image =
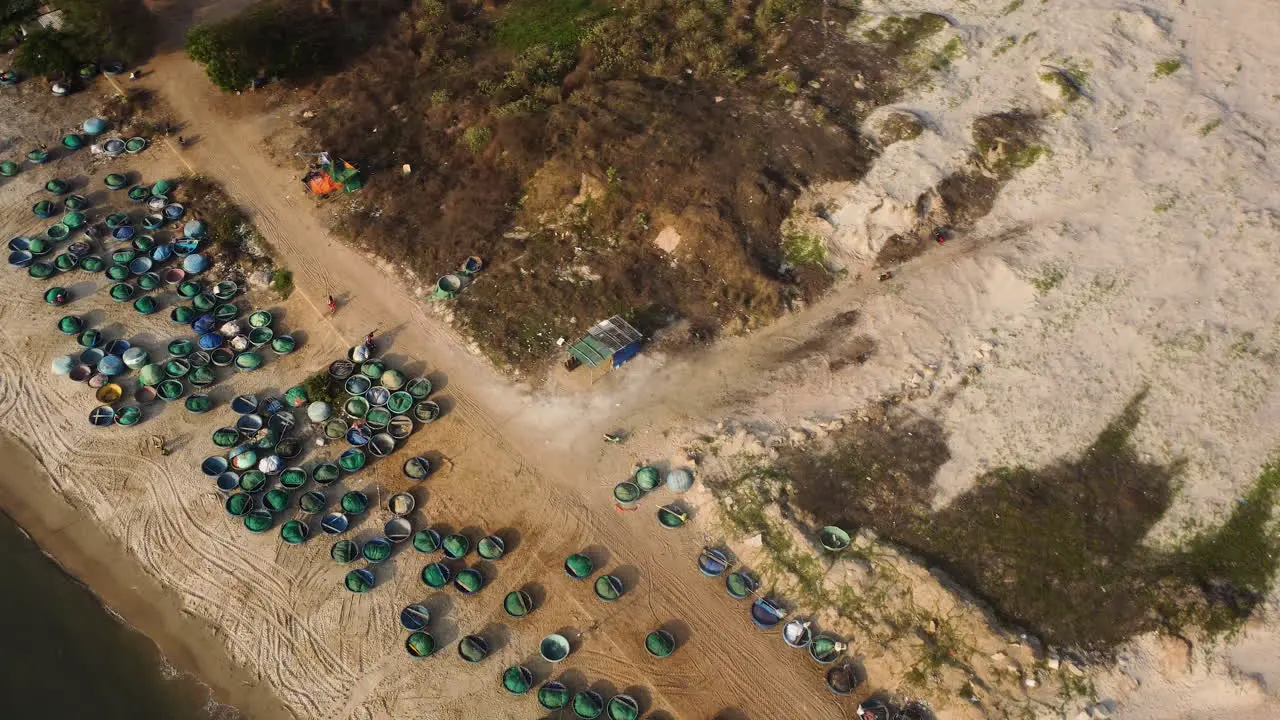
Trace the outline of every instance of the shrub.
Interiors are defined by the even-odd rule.
[[[1164,77],[1172,74],[1178,71],[1182,66],[1182,60],[1179,58],[1171,58],[1157,62],[1155,66],[1154,77],[1159,78]]]
[[[49,77],[73,73],[78,66],[87,62],[108,59],[137,62],[146,58],[153,49],[155,18],[140,0],[64,0],[57,5],[64,15],[61,29],[43,28],[31,34],[18,47],[14,60],[14,67],[31,74]],[[0,26],[10,22],[18,22],[30,14],[26,0],[16,0],[0,12]]]
[[[13,66],[26,74],[53,77],[63,75],[72,75],[79,63],[78,59],[68,46],[68,39],[63,33],[49,29],[42,29],[30,34],[18,48],[13,61]]]
[[[307,397],[310,402],[325,402],[331,404],[334,402],[334,396],[330,386],[330,380],[327,370],[320,370],[303,381],[302,385]]]
[[[294,289],[292,272],[285,268],[278,268],[273,271],[270,288],[278,294],[282,298],[288,298]]]
[[[489,128],[481,126],[473,126],[468,128],[463,134],[462,141],[465,146],[474,153],[480,153],[488,143],[492,136],[492,132]]]
[[[377,34],[375,26],[390,18],[397,2],[361,3],[360,10],[345,14],[336,11],[318,10],[306,3],[287,1],[278,3],[263,3],[225,21],[195,26],[186,37],[186,51],[190,57],[204,66],[211,81],[224,90],[237,90],[247,87],[261,73],[269,77],[285,79],[304,79],[332,69],[366,47]]]
[[[823,239],[815,234],[795,229],[784,230],[783,248],[785,260],[795,266],[810,264],[815,265],[822,265],[826,258],[826,249]]]
[[[504,47],[518,51],[540,44],[563,49],[575,49],[584,29],[579,21],[591,8],[591,0],[521,0],[507,5],[496,24],[496,41]]]

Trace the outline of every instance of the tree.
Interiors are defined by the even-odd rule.
[[[51,78],[62,75],[72,75],[79,64],[76,57],[67,46],[67,37],[60,32],[49,29],[40,29],[30,34],[18,48],[13,61],[13,67],[31,75],[40,75]]]
[[[65,13],[61,31],[74,41],[70,45],[83,60],[115,60],[136,64],[144,60],[153,52],[156,26],[155,17],[140,0],[59,0],[56,5]]]
[[[254,71],[240,43],[236,42],[237,26],[228,23],[213,25],[198,25],[189,32],[186,39],[186,51],[193,60],[204,65],[207,75],[213,83],[223,90],[236,90],[247,86],[254,78]]]

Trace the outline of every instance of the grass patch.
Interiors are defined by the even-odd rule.
[[[336,399],[331,386],[331,379],[326,369],[322,369],[305,379],[301,385],[306,393],[309,402],[326,402],[332,406]]]
[[[957,37],[948,41],[941,50],[934,54],[929,63],[929,68],[936,71],[940,71],[949,68],[953,62],[964,54],[964,46],[960,39]]]
[[[889,16],[866,32],[867,39],[875,43],[880,44],[897,53],[903,53],[915,47],[920,43],[945,29],[949,24],[944,16],[931,13],[925,13],[918,15]]]
[[[1006,16],[1018,10],[1024,4],[1024,0],[1012,0],[1002,9],[1001,14]]]
[[[585,32],[585,20],[589,17],[592,6],[591,0],[513,0],[503,11],[496,22],[494,40],[502,47],[519,52],[535,45],[544,45],[555,48],[574,50]]]
[[[1002,38],[993,51],[993,56],[998,57],[1017,45],[1019,39],[1014,35],[1010,35]]]
[[[1003,180],[1008,180],[1016,171],[1028,168],[1047,152],[1047,148],[1038,143],[1041,132],[1038,116],[1022,111],[1011,111],[982,116],[974,121],[972,132],[977,154],[975,160]]]
[[[1089,74],[1087,70],[1067,60],[1059,67],[1050,68],[1047,72],[1040,74],[1040,79],[1045,82],[1058,87],[1062,98],[1068,102],[1074,102],[1085,96]]]
[[[278,268],[273,271],[269,287],[279,295],[283,299],[287,299],[294,290],[293,275],[291,271],[285,268]]]
[[[1169,58],[1155,63],[1154,78],[1163,78],[1176,72],[1182,67],[1183,63],[1182,58]]]
[[[1061,267],[1054,265],[1050,265],[1044,267],[1036,278],[1032,279],[1031,283],[1039,295],[1045,295],[1060,285],[1066,277],[1066,273]]]
[[[230,264],[253,261],[264,258],[269,250],[265,240],[258,232],[245,212],[228,198],[221,186],[210,179],[198,176],[179,185],[180,200],[190,207],[198,201],[202,211],[200,218],[205,222],[212,258],[216,262]]]
[[[822,238],[812,233],[801,231],[793,228],[784,232],[783,247],[784,257],[787,262],[795,266],[808,265],[822,265],[826,259],[826,247]]]
[[[492,130],[486,127],[480,126],[473,126],[466,129],[461,138],[461,142],[473,153],[479,153],[486,147],[492,137]]]
[[[1219,127],[1223,124],[1221,119],[1216,119],[1201,126],[1198,131],[1202,137],[1206,137],[1215,131]]]
[[[914,140],[923,133],[924,127],[919,118],[912,113],[900,112],[893,112],[887,116],[880,126],[878,137],[881,144],[887,146],[893,143]]]

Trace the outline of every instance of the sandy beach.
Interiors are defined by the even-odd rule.
[[[292,717],[273,694],[231,663],[218,640],[215,628],[181,611],[174,595],[140,567],[116,540],[66,502],[38,460],[21,441],[0,430],[0,451],[6,459],[6,471],[0,476],[1,508],[69,573],[90,587],[100,600],[128,624],[154,641],[176,671],[191,675],[208,685],[213,696],[249,717],[271,719]]]

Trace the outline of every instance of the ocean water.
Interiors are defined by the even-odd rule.
[[[229,720],[243,717],[230,708],[213,704],[207,688],[194,679],[173,673],[151,640],[120,622],[95,596],[46,556],[7,516],[0,512],[0,575],[5,585],[0,591],[0,718],[7,720],[60,720],[78,718],[101,720]]]

